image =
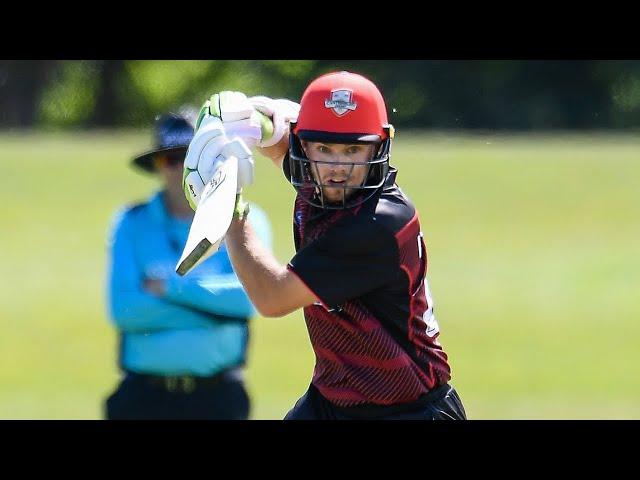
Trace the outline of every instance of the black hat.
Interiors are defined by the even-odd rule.
[[[187,149],[194,134],[194,127],[191,123],[185,116],[173,113],[156,116],[154,139],[154,149],[146,152],[137,156],[132,160],[132,164],[148,172],[155,172],[154,159],[155,155],[159,153],[181,152],[186,154]]]

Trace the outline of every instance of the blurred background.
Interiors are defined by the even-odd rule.
[[[418,207],[429,255],[429,281],[441,330],[440,340],[451,361],[453,382],[471,419],[640,419],[640,124],[640,61],[472,61],[188,60],[0,61],[0,248],[4,255],[0,267],[0,419],[100,419],[102,403],[118,382],[116,335],[106,314],[106,236],[113,213],[123,204],[148,198],[158,181],[130,170],[130,157],[150,147],[152,120],[160,112],[198,106],[211,94],[224,89],[298,100],[309,81],[325,71],[348,70],[366,75],[380,87],[397,133],[391,163],[399,168],[398,183]],[[255,419],[281,419],[310,383],[314,360],[301,311],[280,319],[253,318],[247,372]],[[256,182],[246,194],[269,213],[274,235],[275,254],[284,263],[292,257],[291,215],[294,190],[267,159],[256,158]]]

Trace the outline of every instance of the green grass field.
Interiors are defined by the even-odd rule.
[[[455,385],[472,419],[640,419],[640,135],[585,134],[527,135],[398,132],[391,162],[399,168],[398,183],[418,207],[429,255],[429,277],[441,331],[441,342],[449,355]],[[2,261],[0,267],[0,419],[93,419],[101,417],[101,402],[118,381],[115,359],[116,336],[105,314],[106,231],[113,212],[125,202],[144,199],[157,186],[153,178],[134,173],[127,165],[131,155],[149,147],[149,132],[112,131],[77,134],[0,133],[0,213]],[[280,419],[309,385],[314,359],[300,311],[281,319],[254,318],[247,374],[255,419]],[[281,174],[263,158],[257,158],[256,183],[246,195],[271,213],[277,257],[284,262],[292,256],[291,214],[294,191]]]

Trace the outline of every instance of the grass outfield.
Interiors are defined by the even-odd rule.
[[[399,168],[398,183],[418,207],[429,255],[429,277],[441,331],[441,342],[450,356],[454,383],[472,419],[640,419],[640,182],[640,135],[570,134],[515,136],[491,133],[466,134],[398,132],[391,162]],[[149,147],[149,132],[110,131],[79,134],[0,134],[0,222],[2,226],[0,276],[0,419],[100,419],[102,399],[112,390],[119,376],[115,364],[116,337],[105,315],[105,236],[112,213],[123,203],[146,198],[157,184],[152,178],[132,172],[126,163],[132,154]],[[280,319],[254,318],[247,374],[253,405],[253,419],[280,419],[309,385],[314,361],[301,312]],[[257,184],[249,189],[246,197],[257,202],[271,214],[277,257],[284,262],[292,255],[291,218],[293,191],[280,173],[261,157],[257,162]]]

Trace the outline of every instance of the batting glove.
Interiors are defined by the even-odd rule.
[[[211,96],[209,100],[209,114],[219,117],[222,121],[226,135],[232,139],[237,136],[243,139],[249,148],[253,148],[257,145],[260,145],[263,139],[272,137],[273,127],[271,119],[257,111],[244,93],[231,91],[222,91]]]
[[[183,174],[183,188],[187,199],[192,209],[196,209],[205,186],[213,176],[217,168],[218,162],[222,162],[234,155],[238,160],[238,174],[237,193],[241,192],[243,187],[253,184],[253,175],[254,163],[251,151],[243,140],[237,136],[232,139],[225,135],[223,123],[219,115],[212,115],[210,111],[210,101],[206,101],[201,110],[196,126],[196,131],[189,145],[185,159]]]
[[[278,143],[289,129],[290,122],[297,120],[300,107],[298,103],[285,99],[274,99],[264,96],[255,96],[248,99],[253,107],[272,121],[272,135],[263,135],[258,145],[260,147],[269,147]]]

